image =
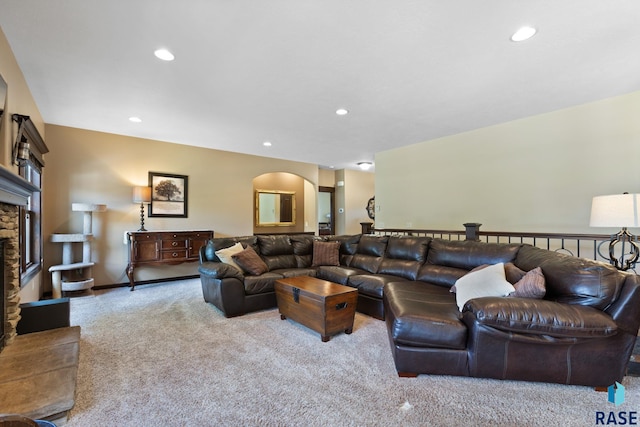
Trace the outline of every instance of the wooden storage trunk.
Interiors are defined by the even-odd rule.
[[[352,333],[357,301],[357,289],[312,277],[300,276],[289,278],[280,279],[275,282],[275,290],[279,311],[283,320],[289,318],[319,333],[323,342],[329,341],[331,335],[343,332],[347,334]]]

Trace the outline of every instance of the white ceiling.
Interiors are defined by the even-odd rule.
[[[0,0],[0,22],[46,123],[318,164],[323,167],[353,168],[358,161],[372,161],[377,152],[613,96],[640,90],[640,0],[599,0],[237,0]],[[538,34],[521,44],[509,41],[511,34],[522,25],[536,26]],[[170,49],[177,59],[163,63],[152,52],[161,46]],[[343,107],[351,114],[337,117],[335,109]],[[143,123],[129,123],[129,116],[141,116]],[[262,142],[271,140],[273,147],[263,148]]]

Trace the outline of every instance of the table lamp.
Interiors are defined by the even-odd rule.
[[[634,268],[640,254],[639,248],[637,244],[637,237],[628,232],[627,227],[640,227],[640,221],[638,209],[640,194],[625,194],[599,196],[593,197],[592,204],[590,222],[590,226],[595,227],[621,227],[621,231],[612,235],[609,245],[609,262],[618,269],[623,271]],[[619,259],[615,257],[615,245],[621,243],[621,254]],[[630,246],[629,252],[626,253],[625,245],[627,242]],[[631,257],[626,260],[624,259],[626,254]]]
[[[133,188],[133,203],[140,203],[140,228],[136,231],[148,231],[144,227],[144,203],[151,203],[151,187],[137,186]]]

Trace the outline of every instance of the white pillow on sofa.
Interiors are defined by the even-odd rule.
[[[455,284],[456,292],[456,302],[461,312],[465,303],[469,300],[475,298],[491,296],[506,296],[515,291],[513,285],[506,280],[504,265],[503,263],[498,263],[476,271],[471,272],[458,279]]]
[[[238,254],[244,250],[244,248],[240,242],[237,242],[236,244],[230,247],[215,251],[216,256],[224,263],[229,264],[235,267],[242,272],[242,270],[239,265],[233,260],[232,255]]]

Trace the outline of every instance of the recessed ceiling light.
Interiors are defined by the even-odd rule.
[[[173,61],[175,58],[173,54],[169,51],[168,50],[163,48],[164,49],[159,49],[154,52],[154,55],[158,58],[165,61]]]
[[[528,26],[524,26],[516,31],[511,37],[511,41],[518,42],[526,40],[532,37],[536,34],[537,30],[535,28]]]
[[[341,109],[336,110],[336,114],[341,116],[346,115],[347,115],[349,111],[343,108],[339,108]]]
[[[268,141],[264,141],[266,142],[263,142],[263,146],[267,147],[271,147],[272,145],[272,143]]]
[[[130,117],[129,116],[129,121],[133,122],[134,123],[141,123],[142,121],[142,119],[138,117],[134,116]]]
[[[373,163],[371,162],[360,162],[356,164],[360,167],[360,169],[365,171],[370,169],[373,165]]]

